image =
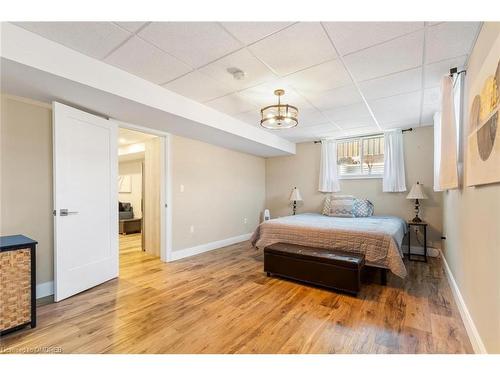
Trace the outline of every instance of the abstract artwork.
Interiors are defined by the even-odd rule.
[[[499,60],[495,75],[487,78],[480,95],[476,95],[473,101],[470,113],[468,132],[468,142],[466,172],[466,182],[467,186],[471,186],[491,183],[500,182],[500,130],[499,117],[500,95],[500,62]]]
[[[132,191],[132,180],[130,175],[120,175],[118,178],[118,192],[121,193],[131,193]]]

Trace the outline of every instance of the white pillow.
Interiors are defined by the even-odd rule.
[[[355,201],[355,197],[351,195],[328,195],[325,199],[325,201],[322,213],[323,215],[339,217],[354,217],[353,210],[353,206]]]

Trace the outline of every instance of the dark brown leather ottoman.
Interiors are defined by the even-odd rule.
[[[333,288],[353,294],[357,294],[361,287],[361,272],[365,262],[363,254],[357,254],[333,250],[324,249],[284,243],[275,243],[264,248],[264,270],[268,276],[275,275],[300,281],[314,284],[329,288]]]

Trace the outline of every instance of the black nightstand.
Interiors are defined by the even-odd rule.
[[[427,262],[427,223],[422,221],[422,222],[407,221],[408,229],[408,260]],[[424,254],[423,256],[419,254],[413,254],[411,252],[411,226],[416,226],[420,228],[422,228],[424,235]],[[414,257],[416,256],[418,258],[411,258]]]

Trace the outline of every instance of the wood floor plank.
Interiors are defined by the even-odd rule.
[[[472,349],[456,306],[439,258],[432,258],[428,263],[406,262],[409,274],[405,281],[389,274],[387,286],[380,286],[377,273],[369,275],[357,297],[265,275],[263,271],[263,253],[244,242],[171,263],[164,263],[140,250],[140,235],[121,236],[120,277],[58,303],[45,300],[38,307],[38,328],[22,330],[0,338],[0,348],[6,352],[31,350],[41,347],[58,347],[65,353],[471,353]]]

